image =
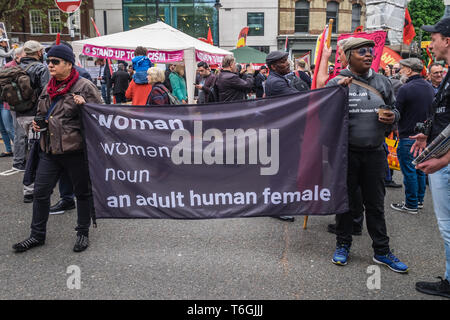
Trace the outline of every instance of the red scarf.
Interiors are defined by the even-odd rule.
[[[79,78],[79,74],[77,70],[74,68],[72,68],[71,72],[68,78],[67,78],[58,84],[56,78],[52,77],[49,82],[47,88],[47,92],[50,96],[51,100],[60,95],[64,95],[64,94],[68,93],[72,86],[76,83]]]

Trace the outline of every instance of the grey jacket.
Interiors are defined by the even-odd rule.
[[[371,86],[381,93],[384,99],[367,89],[355,84],[349,85],[349,149],[376,149],[381,148],[384,141],[386,132],[391,130],[392,125],[388,125],[381,123],[378,119],[378,110],[380,106],[387,105],[395,114],[395,124],[400,119],[400,115],[398,111],[395,107],[395,97],[391,81],[385,76],[375,73],[371,68],[365,76],[358,76],[351,73],[349,69],[345,69],[340,72],[341,76],[354,78]],[[328,82],[327,87],[336,85],[341,78],[334,78]]]
[[[13,49],[7,52],[6,51],[3,47],[0,46],[0,67],[3,67],[5,63],[5,58],[13,58],[15,50]]]
[[[20,66],[21,68],[25,69],[29,64],[37,62],[37,63],[30,67],[27,72],[30,77],[32,87],[35,89],[36,97],[39,97],[42,92],[44,88],[48,83],[50,78],[50,74],[48,69],[45,65],[34,58],[29,57],[25,57],[21,59]],[[23,113],[16,112],[17,117],[29,116],[33,116],[36,114],[38,98],[36,101],[34,108],[30,110]]]

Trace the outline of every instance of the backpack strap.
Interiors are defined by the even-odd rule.
[[[36,61],[34,62],[33,62],[27,65],[25,69],[24,67],[24,71],[27,72],[28,72],[28,71],[32,66],[37,64],[41,62]]]
[[[358,80],[352,79],[352,83],[359,86],[369,90],[377,95],[384,101],[384,97],[382,95],[378,90],[371,86],[365,83]],[[338,75],[340,76],[336,76],[336,78],[340,78],[341,79],[345,77]]]

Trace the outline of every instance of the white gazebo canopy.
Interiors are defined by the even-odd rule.
[[[138,46],[146,47],[150,51],[162,51],[166,52],[183,51],[186,75],[187,88],[189,103],[193,103],[195,75],[196,71],[196,61],[201,60],[214,64],[215,58],[222,58],[227,55],[232,55],[232,52],[227,51],[199,40],[184,33],[162,22],[155,23],[128,31],[88,39],[75,41],[72,44],[76,58],[79,59],[79,55],[82,54],[86,46],[93,46],[109,49],[126,49],[133,50]]]

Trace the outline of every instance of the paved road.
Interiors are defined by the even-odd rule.
[[[21,185],[22,173],[9,176],[0,176],[0,299],[202,299],[264,299],[308,300],[313,299],[442,299],[421,294],[414,289],[415,282],[422,280],[433,281],[444,273],[444,248],[432,209],[431,195],[427,189],[424,209],[416,216],[393,212],[388,207],[389,202],[403,200],[403,189],[389,189],[386,198],[386,217],[391,246],[395,252],[410,268],[409,275],[398,274],[381,267],[381,289],[368,289],[368,267],[373,265],[371,241],[366,231],[359,237],[355,237],[349,264],[343,268],[330,263],[335,245],[335,236],[326,232],[326,225],[333,221],[334,217],[310,217],[307,230],[302,229],[303,217],[299,217],[293,224],[270,218],[251,218],[191,221],[173,220],[99,220],[99,228],[91,231],[91,245],[85,252],[77,254],[72,251],[75,235],[76,212],[72,210],[65,214],[49,218],[46,245],[22,254],[14,254],[10,245],[29,236],[32,205],[22,203]],[[77,265],[81,271],[81,289],[69,289],[67,267]],[[0,158],[0,173],[11,168],[11,159]],[[395,180],[400,183],[401,175],[396,172]]]

